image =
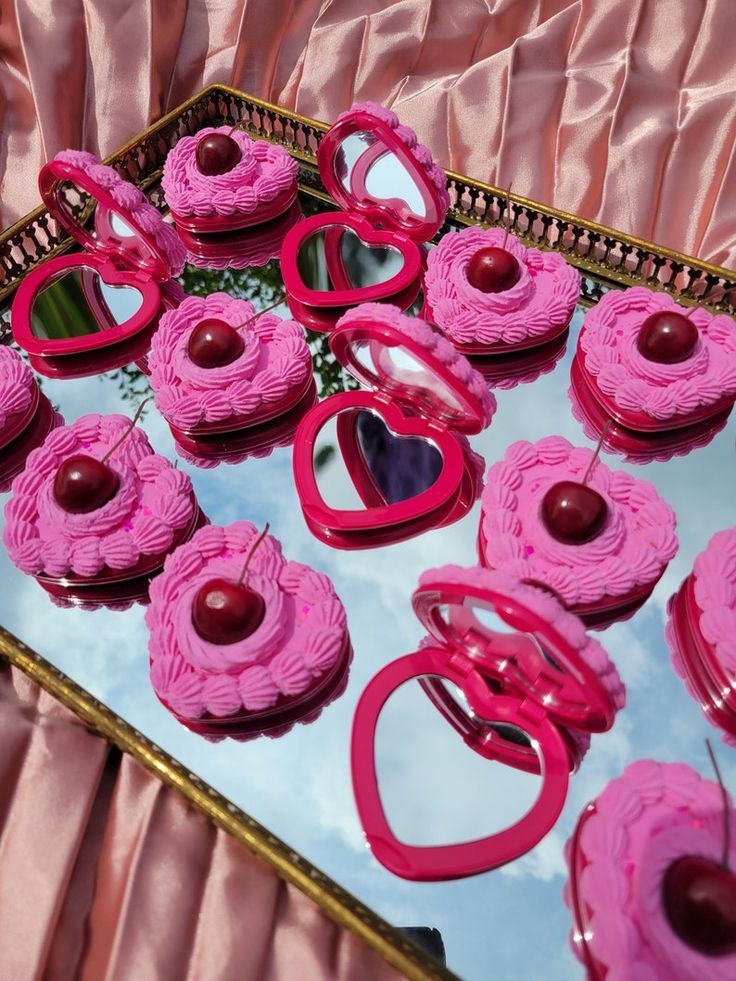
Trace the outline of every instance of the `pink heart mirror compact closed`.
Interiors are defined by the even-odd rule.
[[[82,247],[83,251],[55,257],[33,269],[21,283],[13,303],[11,318],[14,340],[31,355],[38,370],[44,370],[44,359],[50,359],[54,368],[47,373],[63,376],[63,359],[68,360],[69,374],[78,374],[90,366],[102,370],[129,362],[145,352],[134,345],[144,336],[149,340],[166,305],[168,281],[182,271],[186,253],[176,234],[140,190],[87,152],[66,150],[41,169],[38,186],[50,214]]]
[[[468,512],[480,492],[483,460],[469,448],[465,434],[477,434],[488,426],[497,406],[482,378],[448,341],[419,319],[404,316],[398,308],[385,304],[364,304],[345,314],[328,341],[336,358],[365,388],[359,391],[347,391],[324,400],[307,414],[298,427],[293,458],[295,483],[306,521],[313,534],[326,544],[345,549],[369,548],[410,538],[430,528],[452,523]]]
[[[624,685],[601,645],[586,634],[583,624],[548,592],[502,573],[448,566],[424,573],[413,597],[414,611],[430,635],[416,652],[389,663],[371,680],[360,699],[354,717],[351,754],[353,785],[358,812],[369,844],[377,860],[396,875],[413,880],[445,880],[482,873],[514,860],[536,846],[555,824],[565,802],[570,774],[576,770],[589,746],[591,733],[609,730],[625,700]],[[454,796],[442,783],[422,808],[422,828],[393,820],[386,805],[393,781],[400,785],[406,802],[413,771],[428,752],[437,767],[442,756],[427,749],[437,745],[436,727],[445,719],[470,751],[486,761],[475,765],[479,783],[493,782],[493,795],[484,807],[473,807],[469,786],[459,799],[480,816],[473,833],[456,835],[450,825],[437,824],[434,812],[446,808],[445,798]],[[423,691],[439,714],[420,727],[408,712],[402,719],[402,738],[393,740],[387,767],[379,752],[384,713],[404,690]],[[434,825],[439,840],[427,840],[425,829]],[[467,772],[468,761],[459,758],[456,769]],[[520,774],[525,782],[522,788],[513,785]],[[401,767],[405,742],[411,745]],[[515,807],[523,791],[524,807]]]
[[[342,211],[317,214],[299,223],[286,237],[282,251],[281,264],[289,305],[296,319],[314,330],[331,330],[346,309],[365,302],[386,301],[407,310],[419,294],[424,258],[421,244],[430,240],[441,227],[449,205],[445,172],[433,162],[429,150],[418,143],[413,130],[400,124],[395,113],[373,103],[364,103],[342,114],[321,140],[317,162],[325,188]]]

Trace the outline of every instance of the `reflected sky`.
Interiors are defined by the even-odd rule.
[[[556,828],[532,853],[499,871],[457,882],[413,884],[397,879],[377,864],[366,848],[353,801],[349,769],[349,737],[354,706],[366,683],[382,665],[415,649],[423,631],[411,612],[410,597],[423,570],[448,562],[473,564],[480,505],[458,524],[391,547],[348,553],[335,551],[313,538],[304,524],[291,474],[291,449],[276,449],[270,457],[207,471],[179,464],[192,478],[199,501],[213,522],[224,524],[243,517],[261,526],[268,520],[289,558],[311,564],[331,575],[347,610],[355,654],[346,695],[327,707],[314,725],[296,727],[281,739],[211,745],[181,727],[157,701],[148,683],[147,635],[141,606],[124,613],[55,609],[39,586],[16,571],[4,554],[0,555],[0,622],[394,924],[436,926],[443,934],[450,967],[467,979],[567,981],[584,975],[568,948],[569,914],[561,901],[565,869],[562,850],[580,809],[632,760],[643,757],[688,761],[710,776],[703,740],[712,731],[672,670],[663,637],[664,606],[713,532],[734,523],[734,421],[708,446],[668,462],[636,467],[604,452],[605,461],[653,481],[678,512],[681,548],[648,604],[632,620],[599,634],[629,688],[629,703],[610,734],[598,736],[571,785],[567,805]],[[558,433],[581,445],[590,445],[571,413],[567,393],[570,361],[582,315],[578,312],[566,356],[551,373],[531,384],[497,392],[498,412],[490,428],[470,443],[490,464],[501,458],[510,442]],[[114,376],[43,384],[43,389],[70,421],[87,412],[131,412]],[[419,699],[393,720],[393,738],[399,743],[388,778],[396,784],[413,759],[401,731],[426,733],[426,746],[442,747],[445,732],[435,738],[428,727],[447,725]],[[493,796],[493,777],[480,789],[485,770],[478,758],[453,757],[452,783],[440,784],[477,818]],[[175,445],[164,421],[149,405],[143,424],[155,449],[175,460]],[[720,743],[720,756],[730,788],[736,793],[736,754]],[[396,821],[422,820],[422,809],[407,794],[405,811]]]

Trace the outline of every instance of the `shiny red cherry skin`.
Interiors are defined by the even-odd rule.
[[[499,247],[487,247],[479,250],[473,254],[468,263],[466,271],[467,279],[471,286],[485,293],[498,293],[508,290],[518,282],[521,274],[521,267],[515,256],[507,250]]]
[[[231,171],[241,159],[241,151],[236,141],[229,135],[222,133],[211,133],[199,139],[196,147],[195,156],[196,162],[200,172],[208,176],[220,175]]]
[[[686,856],[675,861],[668,869],[663,880],[662,898],[668,920],[675,934],[687,945],[703,954],[714,957],[726,956],[736,953],[736,875],[730,870],[702,856]]]
[[[590,541],[600,533],[606,521],[608,509],[605,499],[590,486],[572,481],[561,481],[551,486],[544,495],[542,502],[542,517],[545,528],[552,537],[563,544],[578,545]]]
[[[119,479],[117,474],[103,462],[84,454],[78,454],[67,459],[60,465],[55,476],[53,486],[53,495],[60,508],[71,514],[89,513],[100,508],[114,497],[119,488]]]
[[[640,354],[649,361],[664,364],[675,364],[686,360],[692,355],[699,337],[698,329],[687,316],[672,310],[663,310],[649,316],[642,325],[637,336],[637,348]]]
[[[211,643],[222,645],[235,643],[248,637],[260,626],[265,614],[265,603],[262,596],[244,584],[240,584],[220,578],[215,578],[203,584],[196,593],[192,607],[192,620],[195,630],[202,639]]]
[[[188,344],[188,354],[191,361],[199,367],[206,369],[225,366],[233,362],[243,353],[244,343],[242,338],[235,328],[223,321],[215,319],[207,319],[198,324],[191,332]]]

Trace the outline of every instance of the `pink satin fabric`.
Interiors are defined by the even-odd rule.
[[[0,661],[0,936],[0,978],[21,981],[162,981],[292,981],[296,978],[348,981],[393,981],[399,975],[351,933],[337,926],[308,898],[198,813],[183,798],[87,729],[76,718],[22,674]]]
[[[452,0],[152,0],[147,5],[124,0],[17,0],[3,5],[0,29],[1,217],[6,225],[39,202],[34,178],[42,162],[66,146],[109,154],[142,128],[210,82],[222,82],[328,122],[354,101],[372,99],[394,107],[445,167],[506,187],[512,181],[515,192],[713,262],[732,266],[736,258],[736,60],[732,56],[733,0]]]

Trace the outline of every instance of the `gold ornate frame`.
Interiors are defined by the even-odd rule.
[[[595,303],[607,286],[643,284],[670,292],[685,304],[700,303],[714,310],[736,314],[736,273],[511,193],[511,228],[526,243],[558,251],[585,273],[583,299]],[[159,179],[165,156],[181,136],[195,133],[205,125],[242,122],[247,133],[279,143],[301,162],[301,188],[318,197],[326,197],[316,166],[316,151],[327,124],[286,110],[226,86],[215,83],[176,108],[104,161],[145,190]],[[71,241],[41,206],[17,222],[0,237],[0,301],[9,295],[32,268],[68,247]],[[500,224],[506,200],[506,191],[448,171],[452,218],[464,224]],[[152,203],[164,207],[159,188],[151,192]]]
[[[449,971],[263,827],[0,626],[0,655],[32,678],[97,732],[133,757],[318,904],[331,918],[360,937],[409,979],[455,979]],[[511,199],[511,228],[525,243],[558,251],[584,272],[582,299],[594,304],[610,286],[643,284],[668,291],[686,304],[698,302],[712,309],[736,315],[736,273],[512,194]],[[155,206],[165,207],[158,183],[166,154],[183,135],[194,134],[205,125],[240,122],[252,136],[278,142],[300,161],[300,187],[311,195],[328,200],[316,166],[316,150],[327,125],[268,103],[228,87],[213,84],[176,108],[104,161],[147,192]],[[41,206],[0,235],[0,297],[7,325],[7,301],[24,276],[39,264],[67,249],[73,242]],[[503,190],[448,171],[452,219],[465,224],[500,224],[507,195]]]

